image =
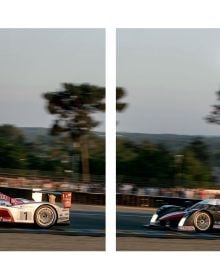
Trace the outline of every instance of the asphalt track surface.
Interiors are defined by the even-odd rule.
[[[161,229],[153,228],[148,227],[151,217],[155,210],[151,209],[152,210],[135,209],[123,207],[117,207],[117,225],[116,223],[117,230],[117,250],[157,250],[168,251],[173,250],[177,251],[188,250],[198,250],[203,251],[216,250],[220,251],[220,230],[216,230],[212,232],[208,233],[186,232],[180,232],[176,230]]]
[[[101,206],[75,205],[70,212],[70,225],[56,225],[49,229],[42,229],[38,228],[33,225],[11,224],[0,224],[0,251],[67,251],[101,251],[105,250],[105,208]]]

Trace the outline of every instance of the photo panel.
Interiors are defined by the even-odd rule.
[[[219,51],[220,45],[220,29],[182,29],[154,28],[130,29],[117,29],[117,146],[116,162],[117,168],[117,250],[138,251],[213,251],[220,250],[220,207],[219,174],[220,166],[219,157],[220,129],[219,83],[220,61]]]
[[[0,108],[0,235],[0,251],[105,251],[105,246],[105,29],[79,29],[75,28],[61,29],[21,29],[14,28],[10,29],[0,29]]]

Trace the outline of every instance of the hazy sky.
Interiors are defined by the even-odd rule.
[[[49,91],[54,91],[60,89],[62,82],[78,83],[89,83],[105,87],[105,29],[0,29],[0,124],[5,123],[9,123],[21,126],[50,127],[52,118],[47,112],[45,108],[46,101],[42,98],[42,93]],[[98,119],[104,121],[104,115],[98,115]],[[104,130],[104,123],[102,123],[98,130]]]
[[[220,87],[220,29],[117,29],[117,85],[125,88],[128,94],[125,100],[130,104],[125,112],[118,115],[119,123],[117,129],[120,131],[150,133],[175,133],[179,134],[220,135],[220,126],[216,125],[208,124],[204,121],[204,117],[211,111],[211,105],[216,104],[216,97],[215,93]]]

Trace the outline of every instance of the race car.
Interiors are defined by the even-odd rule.
[[[37,202],[33,200],[29,200],[21,198],[13,198],[0,192],[0,222],[9,223],[17,223],[34,224],[41,228],[47,229],[56,224],[62,224],[69,223],[69,208],[65,208],[61,207],[56,204],[54,204],[47,202]]]
[[[210,231],[215,228],[220,228],[220,199],[205,199],[207,200],[200,201],[190,207],[184,207],[173,205],[165,205],[160,207],[152,217],[150,221],[150,227],[174,228],[181,231],[182,230],[195,231],[202,232],[206,232]]]

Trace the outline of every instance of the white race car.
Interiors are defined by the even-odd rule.
[[[69,209],[58,206],[58,205],[47,202],[37,202],[29,200],[18,198],[13,198],[2,193],[0,193],[0,222],[13,223],[18,223],[35,224],[41,228],[49,228],[56,224],[64,224],[69,223]]]

